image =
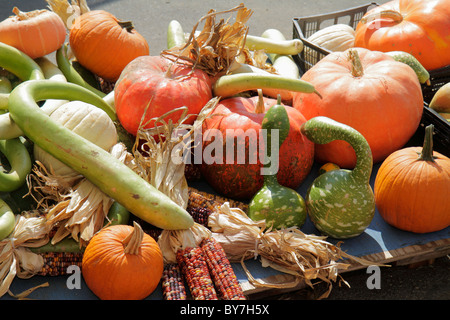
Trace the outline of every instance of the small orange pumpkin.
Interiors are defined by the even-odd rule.
[[[145,38],[135,30],[131,22],[127,21],[121,21],[112,14],[103,10],[93,10],[85,13],[76,18],[70,29],[69,38],[71,49],[79,63],[92,72],[106,80],[115,82],[119,78],[120,74],[127,64],[139,56],[149,55],[149,46]]]
[[[433,150],[433,125],[428,125],[426,129],[423,148],[419,147],[410,147],[401,149],[388,156],[378,170],[375,181],[374,190],[376,205],[380,214],[385,221],[396,228],[417,233],[424,233],[437,231],[450,226],[450,159],[443,155]]]
[[[156,289],[163,272],[163,257],[159,246],[153,238],[144,232],[140,226],[135,221],[134,226],[124,225],[115,225],[104,228],[92,237],[84,252],[82,262],[82,275],[87,285],[96,296],[103,300],[137,300],[144,299]]]
[[[55,13],[46,9],[27,12],[23,12],[14,6],[13,11],[14,15],[0,22],[0,41],[18,49],[34,59],[51,53],[61,47],[65,40],[66,34],[66,29],[64,23],[60,17]]]

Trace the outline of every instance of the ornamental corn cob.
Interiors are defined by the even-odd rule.
[[[46,253],[38,253],[43,257],[44,261],[44,265],[38,274],[42,276],[52,276],[67,275],[67,268],[72,265],[75,265],[81,268],[83,253],[55,252],[48,252]]]
[[[185,278],[191,293],[193,300],[218,300],[217,296],[212,279],[211,279],[202,249],[199,247],[191,248],[193,247],[177,250],[177,262]]]
[[[203,240],[200,245],[205,256],[209,271],[214,282],[215,287],[218,294],[219,298],[226,300],[244,300],[246,299],[238,280],[235,274],[223,248],[215,239],[211,237]]]
[[[244,203],[212,194],[197,190],[193,188],[189,188],[189,195],[188,202],[186,210],[193,218],[195,222],[204,226],[208,228],[208,219],[210,214],[220,206],[226,202],[230,202],[230,206],[239,208],[246,212],[248,205]]]
[[[181,271],[178,265],[174,263],[169,264],[165,264],[162,277],[162,284],[163,298],[166,300],[186,300],[186,292],[182,275]]]

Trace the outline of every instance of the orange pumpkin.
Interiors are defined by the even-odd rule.
[[[149,54],[149,47],[146,39],[135,30],[131,22],[126,22],[120,21],[111,13],[101,10],[94,10],[85,13],[76,18],[70,29],[69,42],[72,50],[79,63],[92,72],[106,80],[115,82],[126,65],[137,57]]]
[[[139,224],[134,222],[134,226],[124,225],[115,225],[104,228],[92,237],[84,252],[82,262],[82,275],[87,285],[96,296],[103,300],[133,300],[144,299],[156,289],[163,272],[163,257],[159,246],[154,239],[143,231]]]
[[[293,106],[302,113],[307,120],[317,116],[325,116],[350,126],[358,131],[365,137],[371,148],[374,164],[385,159],[389,154],[403,146],[411,137],[417,129],[423,112],[423,100],[421,86],[413,69],[404,63],[396,61],[386,54],[361,48],[355,48],[340,52],[333,52],[325,57],[303,75],[301,79],[311,83],[322,96],[299,93],[294,93]],[[332,162],[342,168],[353,168],[356,162],[356,156],[354,150],[346,141],[336,140],[327,144],[315,146],[315,160],[321,163]]]
[[[66,34],[66,28],[61,18],[55,13],[46,9],[42,10],[36,10],[28,12],[23,12],[14,6],[13,11],[14,15],[0,22],[0,41],[16,48],[22,51],[33,59],[44,56],[53,52],[61,47],[65,40]]]
[[[171,110],[184,106],[188,108],[188,114],[192,115],[183,123],[192,124],[201,110],[212,97],[211,80],[207,74],[203,71],[184,64],[173,62],[163,57],[159,56],[145,56],[137,58],[127,65],[120,77],[116,82],[114,92],[116,112],[119,120],[125,130],[136,136],[140,126],[151,128],[155,126],[155,118],[161,117]],[[179,121],[183,111],[176,111],[165,117],[164,121],[172,120],[174,124]]]
[[[374,186],[374,192],[376,205],[380,214],[385,221],[391,225],[402,230],[418,233],[423,233],[437,231],[450,226],[450,159],[443,155],[433,150],[433,125],[429,125],[426,130],[423,148],[419,147],[410,147],[401,149],[391,154],[382,164],[377,173]]]
[[[403,51],[412,54],[428,71],[450,65],[450,0],[435,0],[431,1],[417,0],[394,0],[369,10],[357,26],[354,47],[363,47],[371,50],[387,52],[392,51]]]

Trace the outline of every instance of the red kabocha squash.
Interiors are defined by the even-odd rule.
[[[412,54],[428,71],[450,65],[450,38],[449,34],[450,26],[450,2],[446,0],[435,0],[431,1],[417,0],[393,0],[369,10],[357,26],[355,37],[355,47],[363,47],[371,50],[384,52],[393,51],[403,51]]]
[[[115,225],[104,228],[92,237],[85,249],[82,261],[82,275],[87,285],[96,296],[103,300],[137,300],[144,299],[154,291],[159,283],[163,270],[163,257],[159,246],[154,239],[143,231],[139,225],[135,222],[133,226],[125,225]]]
[[[264,151],[258,140],[262,122],[266,113],[272,106],[277,104],[277,100],[261,96],[252,98],[236,97],[224,99],[218,104],[211,114],[203,123],[203,162],[201,166],[201,173],[205,180],[220,194],[235,199],[250,199],[263,186],[263,177],[260,172],[263,165],[260,160],[260,153]],[[310,172],[313,163],[314,153],[314,144],[303,135],[300,130],[301,125],[306,121],[302,114],[290,106],[285,106],[288,113],[290,124],[289,134],[279,150],[279,169],[277,174],[278,182],[282,185],[293,189],[297,188]],[[216,141],[217,137],[222,139]]]
[[[80,64],[92,72],[106,80],[114,82],[116,81],[127,64],[137,57],[149,54],[149,46],[145,38],[135,30],[131,22],[127,21],[121,21],[112,14],[102,10],[94,10],[84,13],[76,18],[70,28],[69,41],[71,49]]]
[[[14,15],[0,22],[0,41],[16,48],[20,50],[32,58],[42,57],[55,51],[63,45],[66,35],[66,29],[64,23],[60,17],[55,13],[46,9],[27,12],[22,12],[15,6],[13,10]]]
[[[405,145],[417,129],[423,112],[423,98],[420,84],[414,70],[404,63],[396,61],[386,54],[362,48],[355,48],[340,52],[333,52],[325,57],[303,75],[302,79],[311,83],[322,96],[299,93],[294,93],[293,106],[303,114],[307,120],[317,116],[325,116],[354,128],[364,136],[371,148],[374,163],[384,160],[389,154]],[[321,163],[332,162],[343,168],[353,168],[356,162],[355,152],[347,142],[341,140],[337,140],[326,144],[315,146],[315,159]]]
[[[171,61],[160,56],[143,56],[137,58],[127,65],[116,83],[114,93],[117,116],[122,125],[129,133],[136,135],[142,121],[143,127],[147,128],[154,126],[153,118],[159,117],[176,108],[187,106],[189,114],[193,115],[184,123],[193,123],[198,113],[212,97],[211,81],[208,75],[201,70]],[[182,111],[173,113],[163,120],[167,121],[171,118],[175,124],[179,120]]]
[[[418,233],[434,232],[450,226],[450,159],[443,155],[433,150],[433,125],[429,125],[425,130],[424,147],[410,147],[401,149],[393,153],[383,162],[378,171],[375,179],[374,190],[376,205],[380,214],[385,221],[398,229]]]

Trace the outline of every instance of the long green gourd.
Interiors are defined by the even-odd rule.
[[[90,85],[78,72],[73,66],[67,57],[67,49],[68,49],[67,45],[63,45],[62,47],[57,50],[55,55],[56,59],[57,65],[64,75],[68,81],[81,86],[91,91],[99,96],[103,98],[106,94]]]
[[[278,96],[278,103],[269,109],[264,117],[262,124],[262,130],[266,130],[267,134],[265,141],[266,155],[270,153],[266,160],[264,167],[269,172],[263,172],[264,181],[263,186],[250,201],[248,211],[248,215],[251,219],[256,221],[265,219],[268,227],[272,226],[275,229],[287,228],[296,226],[300,228],[305,222],[307,215],[305,201],[296,191],[292,189],[279,184],[277,178],[277,171],[271,168],[278,168],[278,156],[279,148],[288,135],[290,127],[289,119],[285,106],[281,105],[280,96]],[[272,150],[272,136],[275,132],[278,133],[278,144],[277,149]],[[276,154],[271,152],[276,150]]]
[[[40,80],[45,79],[44,75],[41,69],[37,63],[27,55],[19,50],[11,46],[4,43],[0,42],[0,66],[5,69],[14,74],[23,81],[30,80]]]
[[[27,55],[19,50],[7,44],[0,42],[0,67],[10,72],[18,77],[21,81],[34,80],[43,80],[45,77],[39,65]],[[0,139],[7,139],[16,138],[22,134],[11,120],[8,113],[4,113],[0,115]],[[8,109],[9,99],[10,93],[7,93],[2,96],[3,104],[2,110]]]
[[[15,216],[13,212],[6,202],[2,199],[0,199],[0,241],[4,239],[14,230],[15,224]]]
[[[406,64],[412,68],[416,74],[420,83],[423,84],[431,85],[430,78],[430,74],[414,56],[406,52],[400,51],[389,51],[391,52],[386,52],[384,53],[390,56],[395,60],[402,63]]]
[[[51,99],[79,100],[104,109],[114,120],[115,116],[114,110],[101,98],[91,91],[78,85],[47,80],[23,82],[14,89],[10,96],[10,113],[12,118],[31,141],[56,158],[84,176],[106,194],[117,201],[133,214],[151,224],[163,229],[187,229],[193,225],[193,220],[189,213],[143,179],[131,169],[106,151],[53,121],[37,106],[36,101]]]
[[[345,169],[332,170],[319,175],[313,182],[307,191],[306,204],[309,217],[318,230],[324,234],[337,239],[353,238],[364,232],[371,222],[375,212],[375,203],[373,191],[369,183],[373,162],[371,150],[365,138],[355,129],[326,117],[319,116],[311,119],[303,124],[301,130],[310,140],[317,144],[325,144],[335,140],[343,140],[349,143],[355,151],[357,159],[355,167],[351,170]]]
[[[7,171],[0,171],[0,192],[10,192],[15,190],[22,186],[25,183],[27,175],[31,172],[32,162],[29,153],[26,147],[19,137],[14,139],[6,140],[0,140],[0,151],[7,159],[10,165],[10,169]]]

